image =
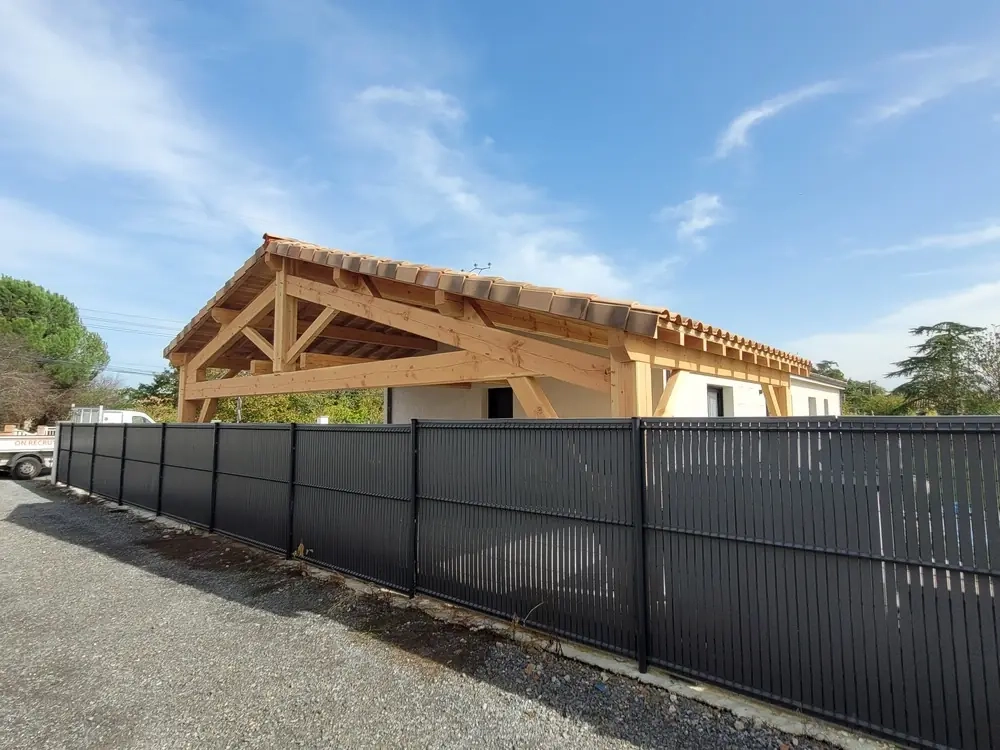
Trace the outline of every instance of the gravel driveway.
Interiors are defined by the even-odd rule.
[[[224,539],[169,530],[107,505],[74,499],[41,483],[23,484],[0,478],[0,747],[179,748],[277,747],[424,748],[789,748],[826,747],[811,741],[795,740],[694,702],[481,632],[468,631],[354,592],[333,582],[306,577],[276,563],[278,558]]]

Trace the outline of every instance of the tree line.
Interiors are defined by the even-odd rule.
[[[890,390],[872,381],[859,381],[847,377],[836,362],[829,360],[818,362],[813,372],[846,381],[843,408],[845,414],[866,415],[1000,415],[1000,326],[977,327],[949,321],[932,325],[914,327],[909,333],[922,339],[912,347],[913,355],[893,364],[895,368],[885,377],[906,379],[902,384]]]
[[[144,412],[157,421],[175,421],[177,413],[178,375],[176,368],[168,367],[147,382],[131,388],[106,372],[110,359],[105,341],[83,324],[78,308],[66,298],[31,282],[0,275],[0,424],[49,424],[69,417],[71,406],[132,409]],[[318,416],[327,416],[331,422],[369,423],[382,421],[382,390],[364,390],[219,399],[218,419],[229,422],[314,422]],[[209,377],[217,377],[222,373],[209,370]]]

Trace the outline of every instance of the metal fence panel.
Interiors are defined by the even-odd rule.
[[[163,456],[165,465],[179,468],[198,469],[211,472],[213,467],[214,425],[173,424],[168,425],[164,437],[165,441]]]
[[[123,502],[154,511],[157,509],[160,469],[158,464],[126,459],[125,463],[122,498]],[[131,445],[133,432],[130,427],[129,432],[129,445]]]
[[[636,646],[634,571],[636,552],[631,525],[633,518],[631,428],[628,422],[595,422],[423,423],[419,424],[417,588],[421,591],[622,653],[635,654]]]
[[[161,448],[160,443],[163,431],[159,425],[129,425],[127,429],[128,437],[126,443],[126,458],[130,460],[158,463],[160,459]]]
[[[344,426],[318,427],[302,426],[297,430],[293,546],[302,545],[306,559],[399,589],[407,588],[410,580],[409,533],[411,510],[409,500],[409,428],[396,426]]]
[[[1000,725],[988,709],[1000,700],[1000,668],[995,594],[1000,545],[996,420],[856,419],[812,420],[647,420],[646,425],[646,505],[650,659],[661,665],[915,743],[961,748],[1000,747]]]
[[[285,480],[289,473],[289,427],[281,425],[220,425],[218,453],[218,472],[245,477]]]
[[[59,452],[56,470],[56,481],[66,484],[68,484],[69,460],[70,450],[60,449]],[[66,442],[68,445],[68,436]]]
[[[117,500],[119,493],[119,486],[121,470],[121,459],[98,455],[94,457],[93,484],[93,493],[106,498]]]
[[[73,451],[70,461],[68,484],[74,487],[90,491],[90,485],[92,458],[91,454],[82,452]]]
[[[94,452],[94,444],[96,425],[91,425],[75,424],[72,430],[72,451],[91,454]]]
[[[285,551],[288,535],[288,499],[287,484],[283,481],[268,481],[245,476],[218,474],[216,481],[216,521],[215,526],[217,530],[253,544],[280,551]]]
[[[121,454],[121,450],[123,435],[125,429],[124,425],[98,425],[93,428],[95,431],[95,453],[106,457],[119,458]]]
[[[211,518],[212,471],[183,468],[172,466],[164,466],[162,476],[163,486],[161,496],[161,510],[163,514],[194,525],[208,528]]]

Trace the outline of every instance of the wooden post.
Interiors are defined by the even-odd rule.
[[[178,403],[177,422],[192,423],[198,421],[199,405],[197,401],[188,399],[187,394],[190,382],[204,381],[205,377],[205,372],[204,368],[197,369],[192,372],[187,364],[181,364],[178,369]]]
[[[611,412],[613,417],[647,417],[653,415],[651,364],[644,362],[621,359],[612,350],[611,361]]]
[[[273,340],[273,371],[277,373],[296,370],[297,366],[295,357],[288,359],[288,355],[295,343],[298,332],[298,300],[287,293],[287,282],[290,260],[283,257],[280,269],[277,272],[275,282],[274,335]]]
[[[792,413],[791,394],[790,387],[786,385],[773,385],[767,384],[762,386],[762,390],[765,398],[768,416],[773,417],[790,417]]]

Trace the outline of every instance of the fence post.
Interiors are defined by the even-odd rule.
[[[123,424],[123,437],[121,446],[120,465],[120,472],[118,488],[118,503],[121,507],[123,503],[123,488],[125,468],[125,460],[127,445],[127,437],[128,423]]]
[[[162,490],[164,470],[165,444],[165,439],[167,426],[166,422],[161,424],[160,438],[159,467],[156,512],[157,517],[161,514],[162,504]]]
[[[71,473],[74,437],[75,423],[71,422],[70,425],[70,429],[69,446],[67,458],[66,477],[66,487],[73,487]]]
[[[410,475],[409,498],[411,506],[410,547],[409,561],[411,568],[409,594],[411,598],[415,596],[417,587],[417,534],[418,512],[418,420],[413,418],[410,425]]]
[[[286,558],[291,558],[294,551],[294,530],[295,476],[297,433],[297,425],[293,421],[289,426],[289,459],[288,484],[288,537]]]
[[[631,426],[633,462],[632,495],[634,503],[633,515],[635,560],[634,575],[636,622],[636,655],[639,671],[644,674],[648,670],[647,657],[648,642],[647,629],[646,565],[644,520],[645,498],[645,453],[641,418],[633,417]]]
[[[220,431],[220,426],[219,422],[215,422],[213,426],[213,447],[212,470],[212,478],[210,502],[210,515],[208,531],[211,533],[215,531],[217,496],[218,458]]]
[[[96,446],[98,425],[95,424],[93,428],[92,448],[88,488],[88,495],[93,495],[93,488],[94,466],[96,462]]]

